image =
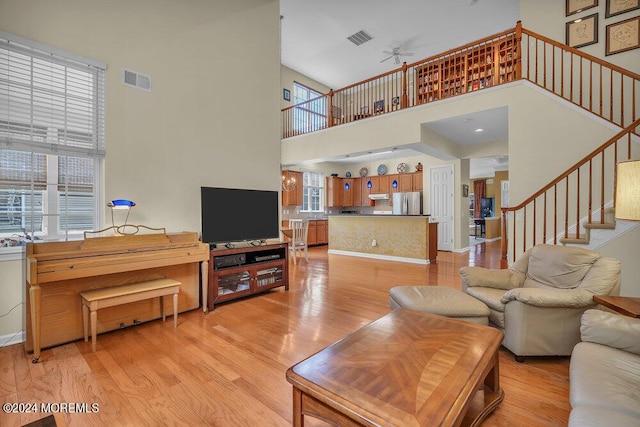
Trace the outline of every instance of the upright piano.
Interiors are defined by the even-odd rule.
[[[26,279],[27,299],[26,350],[33,353],[33,363],[39,362],[41,349],[77,340],[83,338],[83,328],[81,302],[79,292],[91,289],[96,289],[167,277],[181,282],[178,311],[182,312],[198,308],[200,304],[200,289],[202,292],[203,308],[206,312],[209,249],[209,245],[201,242],[196,232],[163,233],[119,235],[103,237],[86,237],[80,241],[29,243],[26,249],[27,266]],[[98,333],[112,330],[161,317],[160,302],[158,298],[102,309],[98,321]],[[166,313],[173,313],[172,304],[167,303]]]

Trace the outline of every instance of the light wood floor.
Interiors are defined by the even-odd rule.
[[[179,315],[177,330],[171,322],[155,321],[99,336],[97,352],[91,353],[90,343],[78,342],[42,351],[42,363],[32,364],[20,345],[0,348],[0,401],[7,402],[53,403],[64,402],[98,404],[99,413],[67,415],[62,416],[69,426],[157,426],[162,425],[217,426],[286,426],[291,424],[292,406],[291,387],[284,377],[287,368],[360,327],[389,312],[387,290],[397,285],[435,284],[460,288],[458,268],[467,264],[495,267],[499,265],[499,241],[475,246],[465,255],[440,252],[437,264],[422,266],[326,254],[326,247],[312,248],[309,263],[291,264],[291,283],[289,292],[281,290],[221,305],[206,316],[197,310]],[[568,358],[529,358],[522,364],[516,363],[509,351],[501,350],[500,361],[501,384],[506,394],[504,401],[482,426],[566,426],[569,410]],[[18,426],[48,415],[43,413],[17,415],[0,412],[0,427]]]

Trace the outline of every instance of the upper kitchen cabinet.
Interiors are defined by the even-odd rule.
[[[401,192],[409,192],[414,190],[414,183],[413,185],[414,178],[414,174],[412,173],[403,173],[398,175],[398,191]]]
[[[327,207],[339,207],[343,206],[343,179],[338,177],[328,176],[330,177],[326,177],[326,201]]]
[[[421,171],[417,171],[419,172],[412,173],[412,191],[422,191],[423,189],[423,172]]]
[[[282,206],[301,206],[303,203],[303,173],[298,171],[284,170],[282,173],[283,184],[282,195]]]
[[[380,193],[380,176],[373,176],[369,177],[364,177],[361,179],[362,199],[362,206],[368,206],[370,205],[368,196],[371,194],[376,194]],[[369,187],[368,183],[371,183],[371,187]]]
[[[361,193],[360,182],[353,178],[342,178],[342,196],[343,206],[346,207],[359,206],[361,202]],[[357,197],[356,193],[360,193]]]

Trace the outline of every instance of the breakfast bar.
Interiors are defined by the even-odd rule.
[[[437,223],[431,222],[428,215],[338,215],[329,217],[329,253],[422,264],[428,264],[436,261],[437,251]]]

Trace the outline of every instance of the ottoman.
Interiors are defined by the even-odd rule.
[[[390,289],[389,305],[392,309],[401,308],[401,307],[462,320],[483,325],[488,325],[489,309],[485,304],[471,296],[452,288],[435,286],[398,286]]]

